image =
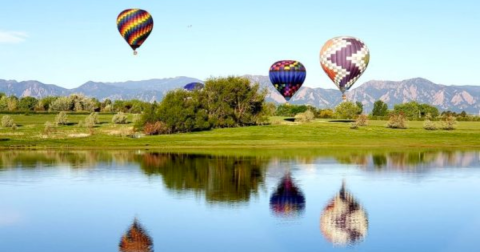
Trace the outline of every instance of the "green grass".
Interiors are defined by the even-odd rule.
[[[421,149],[434,149],[461,148],[465,149],[480,148],[480,122],[460,122],[456,130],[452,131],[427,131],[423,129],[423,122],[412,121],[408,123],[409,128],[402,130],[389,129],[385,127],[386,121],[370,121],[370,125],[356,130],[352,130],[349,123],[332,123],[325,120],[316,120],[310,123],[300,124],[285,122],[281,117],[271,117],[272,125],[238,128],[217,129],[212,131],[156,136],[148,136],[137,139],[122,136],[122,132],[127,132],[132,128],[132,124],[124,125],[112,125],[111,120],[113,115],[99,115],[102,124],[95,128],[95,134],[90,136],[88,129],[72,125],[59,127],[55,133],[48,136],[43,133],[45,121],[53,122],[55,115],[41,114],[31,114],[29,115],[10,115],[19,127],[14,131],[9,128],[0,128],[0,148],[29,148],[40,149],[44,148],[97,149],[120,149],[141,148],[170,150],[177,149],[190,149],[194,150],[205,149],[251,149],[254,153],[258,148],[281,149],[285,151],[289,149],[332,148],[357,149],[365,148],[376,149],[416,148]],[[75,124],[84,119],[86,115],[69,114],[69,121]]]

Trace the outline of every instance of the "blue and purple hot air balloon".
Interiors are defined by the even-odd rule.
[[[283,60],[277,62],[272,65],[269,72],[269,76],[271,81],[273,85],[277,90],[285,99],[288,102],[304,83],[306,76],[306,70],[303,64],[297,61],[291,60]]]

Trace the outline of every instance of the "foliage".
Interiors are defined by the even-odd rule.
[[[357,114],[359,115],[363,113],[363,108],[364,110],[363,103],[359,101],[358,101],[355,103],[358,108],[358,110]]]
[[[208,112],[208,122],[215,128],[232,127],[254,125],[269,121],[264,110],[265,106],[265,98],[267,94],[267,89],[261,90],[258,83],[252,84],[247,78],[241,77],[229,77],[225,78],[213,78],[206,81],[204,91],[193,92],[200,95],[201,101]]]
[[[389,121],[387,122],[387,126],[388,128],[397,129],[406,129],[407,127],[406,121],[407,121],[406,117],[405,117],[404,113],[400,112],[398,113],[392,112],[390,115]]]
[[[457,121],[455,116],[451,115],[446,115],[442,117],[441,124],[441,129],[446,130],[455,130],[457,125]]]
[[[439,112],[437,108],[427,104],[420,104],[417,102],[413,101],[411,102],[400,104],[398,104],[394,106],[394,112],[398,113],[402,113],[408,118],[412,120],[416,120],[422,118],[424,118],[429,113],[434,117],[438,116]]]
[[[388,114],[388,105],[384,102],[381,100],[377,100],[374,104],[372,112],[372,116],[387,116]]]
[[[170,92],[166,95],[156,111],[155,119],[164,123],[168,129],[169,132],[187,132],[203,130],[207,130],[211,128],[211,125],[209,121],[209,114],[204,101],[205,97],[201,95],[200,91],[191,92],[182,89]]]
[[[438,128],[435,122],[431,121],[430,119],[426,119],[424,122],[423,126],[425,130],[437,130]]]
[[[352,122],[350,126],[350,129],[358,129],[359,127],[358,123],[356,122]]]
[[[14,123],[11,127],[11,128],[13,131],[17,130],[18,127],[17,124]]]
[[[6,115],[2,117],[1,122],[2,127],[9,128],[7,127],[12,127],[15,123],[12,117],[11,117],[7,115]]]
[[[368,126],[368,116],[364,114],[362,114],[358,116],[355,123],[356,123],[357,126]]]
[[[334,118],[334,111],[331,109],[319,109],[316,114],[317,117],[320,118],[326,118],[324,119]]]
[[[282,104],[277,107],[275,114],[277,116],[292,117],[300,113],[302,113],[306,112],[309,108],[309,106],[305,105],[300,105],[286,104]]]
[[[311,121],[315,118],[314,113],[310,110],[305,111],[307,112],[300,113],[296,115],[295,116],[295,122],[307,123]]]
[[[354,119],[361,111],[360,109],[355,103],[346,101],[347,102],[343,102],[336,107],[335,110],[335,117],[339,119]]]
[[[117,124],[127,124],[128,117],[125,113],[121,112],[118,112],[118,113],[114,115],[112,119],[112,123]]]
[[[67,125],[68,123],[68,117],[66,112],[65,111],[61,111],[55,118],[55,123],[57,126],[60,125]]]
[[[159,105],[153,104],[145,109],[140,120],[136,123],[136,127],[140,128],[148,125],[150,129],[158,121],[162,122],[167,128],[166,132],[170,133],[199,131],[214,128],[233,127],[262,124],[268,121],[267,115],[269,112],[265,104],[266,90],[260,91],[260,84],[251,84],[248,79],[239,77],[229,77],[225,78],[210,79],[206,82],[203,90],[186,91],[181,89],[168,92],[162,101]]]
[[[28,96],[20,99],[19,104],[19,109],[23,111],[33,111],[38,102],[38,100],[37,99],[33,97]]]

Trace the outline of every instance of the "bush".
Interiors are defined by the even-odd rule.
[[[351,129],[358,129],[359,126],[357,122],[352,122],[350,128]]]
[[[441,128],[444,130],[455,130],[457,124],[456,117],[452,115],[445,115],[447,116],[443,116],[441,123]]]
[[[55,118],[55,123],[57,126],[60,125],[64,125],[68,124],[68,117],[66,112],[65,111],[61,111]]]
[[[11,129],[14,131],[18,129],[16,128],[18,128],[16,124],[14,123],[11,127]]]
[[[426,119],[424,122],[423,126],[425,130],[436,130],[438,129],[436,123],[431,121],[430,119]]]
[[[358,116],[355,123],[358,126],[367,126],[368,124],[368,116],[364,114],[362,114]]]
[[[44,133],[48,135],[56,131],[55,124],[51,122],[47,121],[45,124]]]
[[[2,127],[11,127],[15,124],[14,120],[10,116],[6,115],[2,117],[1,123]]]
[[[307,123],[313,120],[314,118],[314,113],[310,110],[305,111],[307,112],[300,113],[295,116],[295,122]]]
[[[112,123],[117,124],[127,124],[128,116],[122,112],[118,112],[118,113],[114,115],[112,119]]]
[[[391,113],[387,126],[388,128],[399,129],[405,129],[407,128],[406,121],[407,121],[405,116],[404,114],[400,112],[401,113]]]

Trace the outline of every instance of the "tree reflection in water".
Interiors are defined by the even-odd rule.
[[[204,194],[208,202],[213,203],[232,203],[249,202],[251,195],[258,195],[259,190],[264,183],[265,171],[268,159],[249,157],[232,157],[203,155],[181,154],[149,153],[145,153],[140,157],[141,169],[148,175],[161,175],[164,183],[167,188],[177,193],[195,192],[197,195]]]
[[[322,213],[320,222],[321,230],[326,239],[335,245],[343,246],[357,243],[363,240],[367,234],[368,228],[368,219],[367,214],[362,207],[345,188],[345,182],[344,182],[339,192],[330,202]]]
[[[298,216],[302,214],[305,208],[305,198],[303,194],[297,186],[295,185],[290,173],[287,173],[281,180],[276,190],[273,194],[270,199],[270,207],[274,214],[281,217],[293,217]]]
[[[136,218],[133,223],[129,229],[122,237],[119,246],[119,252],[153,252],[153,242],[151,238],[145,230],[140,224]]]

